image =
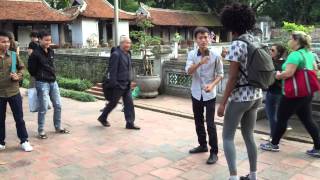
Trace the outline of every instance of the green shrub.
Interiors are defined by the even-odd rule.
[[[24,78],[22,81],[22,87],[28,89],[30,84],[30,83],[29,79]]]
[[[85,102],[94,102],[96,101],[95,97],[87,93],[83,92],[82,92],[71,90],[60,88],[60,93],[62,97],[70,98],[78,101]]]
[[[61,88],[72,90],[79,91],[84,91],[91,88],[93,85],[90,81],[86,80],[76,79],[71,79],[62,77],[58,77],[57,80],[58,83]]]

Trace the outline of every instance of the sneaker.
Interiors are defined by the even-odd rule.
[[[33,149],[29,142],[27,141],[21,144],[22,149],[26,152],[31,152]]]
[[[261,146],[259,147],[263,150],[275,152],[279,152],[280,150],[279,146],[278,145],[274,145],[270,142],[267,143],[259,145]]]
[[[1,144],[0,145],[0,151],[7,149],[6,148],[6,146]]]
[[[312,149],[313,150],[309,150],[305,153],[308,154],[310,156],[320,158],[320,150]]]
[[[241,175],[240,180],[250,180],[249,176],[251,175],[246,175],[248,176],[242,176]]]

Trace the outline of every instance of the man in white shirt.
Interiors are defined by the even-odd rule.
[[[209,41],[210,43],[209,30],[203,27],[199,27],[195,29],[194,35],[198,46],[199,47],[189,52],[187,61],[186,66],[186,72],[190,75],[192,75],[192,84],[191,88],[193,109],[194,116],[197,135],[198,137],[199,146],[189,151],[191,154],[198,153],[208,152],[207,142],[206,137],[207,134],[205,130],[204,121],[204,109],[206,112],[206,116],[207,128],[209,139],[209,145],[211,146],[210,155],[208,159],[207,164],[214,164],[218,159],[217,155],[218,153],[218,143],[217,136],[216,127],[214,123],[215,112],[216,92],[216,87],[223,78],[223,64],[220,55],[208,49]]]

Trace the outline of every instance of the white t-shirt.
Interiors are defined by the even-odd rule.
[[[240,63],[240,67],[245,74],[248,74],[246,66],[247,64],[248,53],[247,49],[247,45],[245,42],[238,40],[232,42],[229,53],[226,58],[226,60]],[[241,87],[234,89],[229,99],[230,101],[239,102],[243,102],[254,101],[263,98],[263,96],[262,89],[253,87],[254,86],[243,86],[245,87]],[[240,72],[239,73],[237,83],[237,85],[243,85],[248,84],[248,82],[245,76]],[[254,37],[252,35],[248,34],[244,34],[239,37],[240,38],[244,38],[248,40],[249,41],[254,41]]]

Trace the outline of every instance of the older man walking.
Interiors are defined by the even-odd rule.
[[[132,43],[129,37],[123,35],[120,40],[120,46],[115,49],[111,55],[104,85],[104,93],[106,98],[109,102],[98,119],[98,120],[103,126],[107,127],[111,126],[108,120],[109,115],[118,103],[121,97],[122,97],[124,105],[124,111],[126,123],[126,129],[139,130],[141,129],[134,124],[135,118],[135,113],[133,101],[131,94],[131,83],[132,79],[131,75],[132,69],[132,64],[131,55],[130,51]]]

